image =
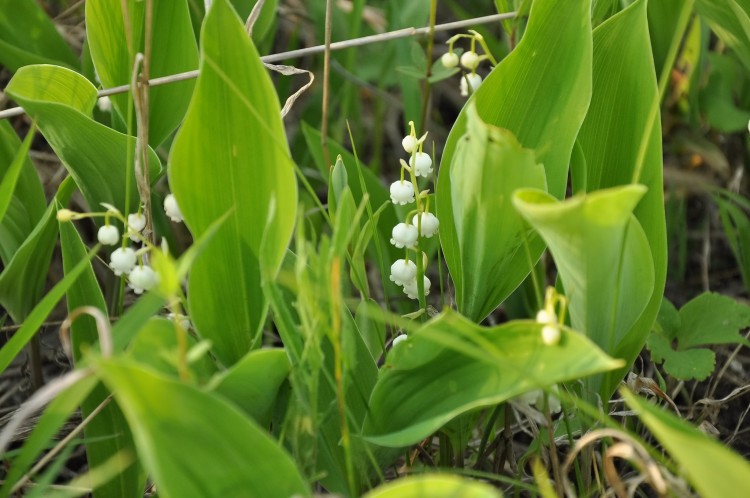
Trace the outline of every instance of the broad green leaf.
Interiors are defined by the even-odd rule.
[[[528,26],[520,43],[490,74],[470,100],[474,102],[480,118],[487,124],[510,130],[517,138],[522,147],[536,150],[536,162],[544,165],[548,189],[557,198],[564,196],[568,175],[568,166],[575,139],[588,107],[591,96],[592,49],[590,15],[591,0],[572,2],[566,9],[560,9],[559,2],[552,0],[535,0],[532,5]],[[460,164],[451,169],[459,139],[466,134],[469,106],[465,106],[455,123],[446,142],[439,172],[436,199],[437,215],[440,220],[440,240],[446,260],[451,268],[459,267],[460,243],[456,231],[452,203],[452,179],[461,174]],[[495,300],[502,300],[519,285],[530,271],[529,261],[535,264],[544,248],[538,238],[534,237],[529,241],[529,251],[519,251],[507,265],[508,271],[502,284],[507,295],[496,293]],[[504,178],[496,177],[487,188],[501,189]]]
[[[128,150],[134,150],[136,140],[94,121],[90,116],[97,99],[97,90],[84,77],[70,70],[56,66],[37,65],[21,68],[7,86],[6,92],[23,107],[36,122],[39,128],[76,182],[92,210],[100,209],[100,202],[106,202],[125,212],[126,174],[131,176],[131,191],[128,205],[133,212],[138,201],[134,172],[127,165]],[[149,161],[152,181],[157,179],[161,167],[158,157],[149,149]]]
[[[675,36],[682,36],[682,33],[675,33],[678,27],[679,17],[677,13],[681,11],[687,3],[692,5],[694,0],[661,0],[648,2],[648,23],[650,38],[656,73],[661,75],[671,45]]]
[[[622,388],[621,393],[627,404],[637,412],[640,419],[649,429],[676,462],[684,476],[701,496],[707,498],[723,498],[729,496],[750,496],[750,482],[747,478],[750,473],[750,463],[720,443],[711,439],[686,422],[640,398],[628,390]]]
[[[16,482],[30,469],[43,450],[49,448],[50,443],[63,425],[73,414],[77,408],[96,386],[98,382],[95,376],[90,376],[60,393],[47,407],[36,423],[30,435],[26,437],[20,453],[17,457],[13,459],[0,490],[0,498],[7,498]]]
[[[293,495],[310,496],[310,492],[291,459],[275,441],[249,418],[232,405],[215,395],[144,369],[129,361],[109,359],[98,362],[96,369],[121,406],[133,433],[140,458],[146,470],[151,474],[159,489],[159,495],[165,498],[247,496],[254,496],[287,498]]]
[[[108,315],[106,304],[87,254],[87,250],[74,225],[69,222],[59,222],[61,248],[63,259],[63,268],[66,275],[74,271],[79,262],[85,262],[83,273],[70,287],[66,293],[67,307],[69,313],[82,306],[93,306]],[[86,426],[84,430],[85,437],[92,442],[86,444],[87,462],[90,468],[98,467],[123,450],[134,454],[134,444],[131,434],[118,405],[112,402],[102,409]],[[122,498],[142,496],[144,481],[137,465],[132,465],[92,492],[95,498],[123,497]],[[87,351],[98,342],[98,332],[93,317],[83,314],[73,322],[70,332],[74,362],[79,366]],[[81,403],[81,413],[84,418],[93,412],[111,394],[99,383]]]
[[[283,382],[287,379],[290,368],[290,363],[285,350],[281,349],[265,349],[250,352],[230,369],[223,373],[218,375],[211,381],[210,390],[233,402],[262,427],[268,427],[279,390]]]
[[[0,0],[0,65],[4,66],[13,72],[26,65],[47,63],[56,64],[62,64],[72,69],[79,67],[79,62],[68,44],[58,32],[54,25],[37,1]]]
[[[86,4],[86,23],[89,47],[96,70],[104,88],[130,84],[134,53],[145,51],[145,19],[147,2],[132,0],[88,0]],[[198,65],[198,53],[189,13],[187,0],[153,1],[151,52],[149,72],[151,78],[166,76],[196,69]],[[149,88],[149,143],[155,147],[165,140],[177,127],[184,117],[194,85],[192,79]],[[126,123],[128,114],[128,94],[111,96],[113,104]],[[123,3],[127,3],[128,23],[123,20]],[[125,26],[129,23],[132,31],[127,34]],[[129,41],[134,45],[128,48]]]
[[[184,123],[173,143],[169,168],[170,186],[179,203],[187,225],[195,238],[200,237],[216,219],[230,212],[229,218],[197,258],[190,272],[188,297],[191,318],[200,335],[212,342],[215,353],[222,362],[230,366],[249,351],[265,320],[267,306],[261,290],[261,275],[275,275],[288,245],[295,219],[297,193],[292,162],[287,145],[277,97],[270,79],[240,20],[226,0],[215,1],[205,20],[201,36],[201,67],[194,94]],[[261,267],[260,248],[262,238],[268,248]],[[273,209],[273,219],[265,228]]]
[[[362,498],[421,498],[425,497],[436,498],[501,498],[503,493],[486,483],[465,478],[451,474],[442,474],[436,473],[404,477],[382,485],[366,494]]]
[[[720,131],[730,133],[746,130],[750,116],[750,110],[740,108],[737,104],[740,100],[740,91],[737,87],[737,82],[747,74],[747,70],[743,70],[737,63],[737,59],[731,54],[708,53],[707,57],[711,70],[706,84],[700,94],[700,105],[705,114],[705,118],[707,125]]]
[[[399,447],[418,442],[458,415],[480,407],[496,404],[528,391],[620,367],[622,363],[609,357],[582,335],[564,327],[560,344],[546,347],[541,338],[541,325],[532,321],[515,321],[489,328],[479,326],[449,310],[409,335],[408,339],[392,349],[370,398],[370,411],[363,431],[368,440],[383,446]]]
[[[562,203],[543,191],[521,190],[514,195],[514,204],[521,214],[540,234],[547,244],[554,259],[568,299],[572,327],[584,333],[609,355],[631,362],[645,342],[648,331],[635,330],[634,326],[648,303],[654,287],[654,273],[648,241],[641,226],[631,213],[647,189],[640,185],[631,185],[572,197]],[[600,375],[586,381],[590,390],[586,395],[593,396],[602,388],[601,399],[609,399],[611,392],[609,386],[602,387],[603,380]],[[629,350],[627,345],[637,341],[641,345],[636,354]],[[636,334],[642,335],[636,341],[631,337]]]
[[[695,10],[706,21],[722,42],[735,51],[745,68],[750,70],[750,4],[745,0],[695,0]]]
[[[143,328],[151,318],[161,310],[166,305],[166,299],[156,292],[149,292],[136,301],[113,326],[112,330],[113,340],[113,350],[117,353],[124,351],[131,342]]]
[[[45,211],[46,203],[43,189],[32,163],[27,156],[33,134],[28,134],[22,145],[8,121],[0,122],[0,187],[0,258],[5,266],[9,263],[14,254],[32,231]]]
[[[618,329],[611,342],[601,342],[603,337],[593,339],[609,354],[625,360],[628,368],[642,349],[653,324],[660,305],[666,278],[667,260],[666,228],[663,195],[661,135],[658,92],[646,17],[646,1],[638,0],[599,26],[594,32],[593,93],[590,107],[578,138],[587,164],[586,187],[587,192],[630,184],[644,184],[648,189],[633,212],[647,240],[650,256],[638,255],[632,263],[647,279],[638,290],[647,294],[626,294],[633,306],[627,320],[617,313]],[[607,374],[601,393],[603,399],[608,399],[624,376],[624,371]],[[640,300],[645,297],[647,305],[637,323],[628,323],[632,330],[625,335],[625,322],[639,315]],[[589,245],[584,257],[589,260],[599,260],[598,251]],[[615,274],[616,267],[609,267],[609,275]],[[589,335],[594,329],[580,327]],[[596,329],[606,336],[605,329]],[[627,270],[622,274],[627,281]]]
[[[472,101],[469,105],[467,124],[467,134],[459,140],[451,165],[450,176],[454,227],[457,237],[459,253],[447,261],[456,289],[456,301],[459,312],[475,321],[480,321],[495,309],[505,297],[509,295],[518,283],[505,276],[513,270],[509,265],[518,264],[518,254],[524,254],[531,235],[512,205],[512,194],[516,189],[526,187],[546,189],[545,169],[536,162],[534,151],[523,148],[510,131],[483,123],[477,115]],[[526,266],[529,270],[535,262],[526,261]]]
[[[56,218],[57,204],[66,205],[74,189],[74,183],[66,179],[60,186],[56,195],[32,231],[16,252],[0,274],[0,305],[6,309],[15,323],[21,324],[26,318],[42,296],[57,235],[58,226]],[[13,339],[18,335],[17,331]]]

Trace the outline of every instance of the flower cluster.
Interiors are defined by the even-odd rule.
[[[536,315],[536,322],[542,325],[541,332],[541,338],[543,343],[549,346],[553,346],[559,343],[561,338],[561,333],[560,324],[564,322],[564,315],[567,302],[564,296],[558,294],[554,287],[549,287],[546,292],[544,308],[538,311]],[[556,311],[559,302],[563,315],[558,318]]]
[[[146,217],[140,208],[134,213],[123,216],[117,208],[109,204],[102,203],[107,210],[103,213],[77,213],[67,209],[60,209],[57,214],[58,221],[68,221],[90,217],[104,217],[104,223],[97,232],[97,238],[99,243],[106,246],[120,246],[113,250],[110,256],[109,268],[113,271],[115,275],[127,277],[129,287],[138,295],[155,287],[159,281],[159,276],[148,264],[148,254],[153,248],[149,243],[143,233],[147,223]],[[169,194],[165,199],[164,206],[167,216],[175,222],[182,221],[182,215],[173,195]],[[125,233],[121,236],[117,225],[111,223],[113,217],[118,220],[125,226]],[[136,243],[142,243],[142,247],[136,249],[127,244],[128,239]]]
[[[490,52],[482,35],[473,30],[469,30],[469,34],[458,34],[450,38],[447,42],[449,49],[441,58],[441,62],[445,67],[450,69],[458,67],[459,63],[466,70],[461,74],[460,87],[460,94],[467,97],[476,91],[482,83],[482,77],[476,71],[480,64],[484,60],[489,60],[494,67],[497,63]],[[470,39],[470,50],[462,53],[460,56],[454,51],[454,45],[457,40],[465,38]],[[484,53],[481,56],[477,51],[477,44],[480,45]]]
[[[408,213],[404,222],[399,223],[393,228],[391,242],[396,248],[405,248],[405,257],[394,262],[391,267],[390,280],[402,287],[405,294],[411,299],[418,299],[419,295],[418,275],[419,271],[418,266],[411,258],[410,250],[418,256],[423,252],[419,249],[419,237],[430,238],[438,232],[439,222],[436,216],[429,211],[429,190],[420,191],[417,178],[430,176],[433,172],[433,161],[429,154],[423,150],[427,134],[417,139],[414,123],[410,122],[410,133],[402,141],[403,148],[410,156],[408,163],[401,158],[400,180],[392,183],[390,187],[390,193],[392,204],[401,205],[416,204],[416,208]],[[423,255],[421,272],[424,295],[428,295],[431,285],[429,278],[424,276],[425,258]],[[405,180],[405,173],[409,173],[409,178]]]

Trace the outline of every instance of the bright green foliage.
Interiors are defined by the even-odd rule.
[[[746,0],[695,0],[695,11],[708,23],[711,28],[724,43],[735,52],[746,69],[750,70],[750,3]]]
[[[470,480],[446,473],[447,474],[429,474],[404,477],[383,485],[366,494],[362,498],[421,498],[425,497],[438,498],[452,498],[456,497],[469,498],[500,498],[502,493],[488,484]]]
[[[485,328],[472,323],[454,312],[448,311],[412,333],[406,341],[398,344],[390,353],[370,399],[370,412],[364,432],[368,440],[383,446],[398,447],[418,442],[452,419],[475,408],[496,404],[531,390],[620,367],[622,363],[607,356],[583,336],[568,329],[563,329],[560,343],[549,347],[542,342],[540,324],[530,321],[513,321],[497,327]]]
[[[704,293],[684,305],[678,312],[670,302],[665,298],[662,304],[656,329],[649,338],[648,345],[655,362],[664,362],[664,368],[667,373],[681,380],[703,380],[710,375],[714,368],[715,360],[714,352],[709,349],[696,347],[714,344],[741,344],[750,345],[737,331],[750,326],[750,307],[740,303],[731,298],[713,293]]]
[[[122,0],[92,0],[86,2],[86,21],[89,47],[96,70],[104,88],[130,84],[135,54],[145,52],[145,31],[146,1],[126,0],[128,21],[123,21]],[[153,21],[149,73],[151,79],[196,69],[198,65],[198,52],[189,13],[187,0],[153,1]],[[149,89],[149,143],[156,148],[182,122],[195,82],[189,80]],[[115,107],[125,122],[128,117],[128,94],[122,94],[111,97]],[[131,28],[130,34],[126,29],[128,22]]]
[[[60,222],[59,227],[63,266],[66,275],[75,271],[77,265],[84,264],[83,273],[75,280],[66,293],[67,308],[69,313],[82,306],[90,306],[100,310],[104,315],[108,315],[106,304],[87,254],[87,250],[73,224],[69,222]],[[135,452],[131,432],[117,403],[110,403],[86,425],[84,436],[96,442],[86,445],[87,461],[90,468],[96,468],[121,451]],[[94,491],[94,498],[123,497],[138,497],[143,487],[144,480],[137,465],[132,465]],[[70,337],[74,362],[79,366],[83,363],[85,353],[98,343],[98,332],[93,317],[83,314],[72,323]],[[110,394],[99,382],[80,404],[82,416],[86,417],[96,409]]]
[[[282,497],[287,498],[292,495],[309,496],[310,492],[291,459],[270,436],[236,408],[219,396],[144,369],[128,360],[100,360],[96,365],[97,371],[122,408],[133,433],[141,460],[157,484],[160,496],[171,498],[245,496]],[[238,471],[238,465],[244,466],[245,471]]]
[[[7,93],[20,103],[35,120],[41,131],[72,176],[92,210],[99,210],[101,201],[111,204],[126,213],[126,172],[130,170],[132,188],[127,204],[133,212],[138,201],[134,175],[131,168],[127,168],[128,149],[133,150],[135,146],[135,137],[129,137],[91,119],[91,111],[97,100],[97,90],[82,76],[63,67],[38,65],[25,67],[18,71],[6,88]],[[152,180],[156,180],[160,170],[160,161],[154,152],[149,149],[149,163]]]
[[[229,212],[229,218],[196,260],[190,272],[188,297],[191,319],[202,337],[211,340],[216,355],[227,365],[234,363],[255,346],[268,309],[261,291],[261,275],[275,276],[289,241],[296,212],[296,184],[280,114],[278,100],[270,79],[240,21],[226,0],[215,1],[205,21],[202,33],[200,76],[184,123],[176,138],[171,152],[169,168],[170,184],[179,203],[187,225],[195,238],[200,237],[214,221]],[[261,239],[266,246],[265,258],[260,258]]]
[[[457,305],[462,314],[477,319],[487,316],[517,283],[506,278],[511,271],[510,265],[518,263],[518,254],[525,255],[530,234],[512,205],[512,194],[517,188],[532,187],[546,190],[545,170],[542,165],[536,163],[534,151],[522,148],[510,131],[482,123],[470,102],[466,135],[458,142],[451,168],[451,190],[454,225],[458,243],[459,254],[448,260],[448,266],[456,288]],[[533,266],[533,261],[526,261],[527,271]]]
[[[628,263],[643,271],[653,269],[653,276],[641,273],[647,280],[637,289],[646,294],[633,294],[623,289],[622,303],[633,310],[626,317],[618,313],[608,316],[603,311],[611,308],[595,306],[591,313],[599,315],[599,320],[610,325],[605,328],[581,328],[608,353],[625,360],[628,368],[642,349],[657,314],[666,279],[667,248],[663,193],[661,135],[658,92],[648,32],[645,0],[639,0],[602,24],[594,32],[593,92],[590,108],[579,134],[579,142],[586,159],[587,169],[585,190],[590,192],[628,184],[644,184],[648,189],[633,211],[647,239],[642,241],[649,249],[650,255],[633,254],[636,259]],[[606,376],[601,393],[603,399],[609,399],[624,375],[623,370]],[[590,245],[586,250],[588,265],[595,265],[602,256]],[[636,324],[628,321],[638,317],[643,297],[648,304]],[[619,322],[614,336],[604,342],[615,321]],[[603,280],[596,283],[592,281],[590,291],[596,292]],[[617,267],[609,267],[609,275],[617,274]],[[606,294],[612,287],[601,287],[602,294]]]
[[[639,223],[632,215],[632,211],[645,192],[645,187],[633,185],[576,196],[562,202],[541,191],[523,190],[515,193],[514,205],[547,243],[554,259],[568,299],[572,327],[583,332],[602,349],[618,359],[639,353],[646,336],[635,353],[627,349],[636,324],[648,302],[654,287],[654,275],[648,241]],[[599,392],[603,399],[609,399],[608,386],[602,387],[602,380],[600,376],[587,380],[590,397]]]
[[[719,443],[711,439],[686,422],[640,398],[628,390],[622,389],[621,393],[627,404],[637,412],[640,419],[649,429],[676,462],[683,474],[702,498],[723,498],[729,496],[750,496],[750,483],[747,478],[750,473],[750,464],[740,456]]]
[[[290,364],[287,353],[282,349],[266,349],[250,352],[229,370],[216,376],[211,382],[210,387],[216,393],[233,402],[262,427],[268,427],[279,390],[289,374]]]
[[[544,165],[549,191],[558,199],[564,195],[568,174],[568,164],[575,139],[588,107],[591,94],[591,50],[590,0],[576,2],[561,10],[557,1],[537,0],[533,4],[527,29],[520,43],[493,71],[472,97],[481,120],[490,125],[508,129],[516,136],[520,145],[536,151],[536,162]],[[462,164],[453,164],[459,139],[466,134],[468,113],[466,105],[455,123],[447,140],[439,171],[436,200],[437,215],[440,220],[440,240],[449,268],[459,268],[460,243],[455,226],[451,178],[461,174]],[[496,306],[522,282],[531,269],[529,261],[535,264],[545,247],[537,237],[530,237],[528,251],[518,251],[505,265],[509,270],[502,280],[494,283],[501,289],[493,289]],[[486,189],[500,190],[505,178],[495,177]],[[480,320],[485,316],[469,315],[471,319]]]
[[[53,23],[41,7],[37,1],[0,0],[0,64],[14,72],[23,66],[33,64],[61,64],[70,68],[79,68],[79,62],[68,44],[58,32]]]
[[[9,263],[13,255],[30,234],[45,211],[46,203],[42,186],[30,160],[26,157],[30,143],[22,146],[15,132],[7,121],[1,121],[0,127],[0,258],[5,266]],[[29,135],[25,141],[32,139]]]

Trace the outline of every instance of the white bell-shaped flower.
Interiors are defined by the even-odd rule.
[[[392,204],[405,205],[414,202],[415,198],[414,187],[411,182],[401,180],[392,183],[390,187],[390,193]]]
[[[396,337],[393,340],[391,345],[394,347],[398,344],[404,341],[408,338],[407,334],[401,334]]]
[[[105,225],[100,227],[97,233],[98,242],[104,245],[115,245],[119,242],[120,238],[119,231],[117,227],[113,225]]]
[[[137,259],[135,251],[131,248],[128,247],[124,248],[119,248],[111,253],[109,266],[117,276],[130,273],[136,265]]]
[[[415,279],[417,271],[417,265],[412,261],[407,261],[404,259],[399,259],[391,265],[391,271],[390,280],[401,286],[414,279]]]
[[[174,222],[181,222],[184,220],[181,211],[173,194],[170,193],[165,197],[164,202],[164,206],[165,212],[170,219]]]
[[[110,98],[107,96],[103,96],[98,99],[97,104],[97,106],[101,112],[110,112],[112,108],[112,104]]]
[[[141,213],[132,213],[127,216],[128,231],[128,235],[132,241],[137,242],[140,240],[138,234],[145,228],[146,224],[146,220],[145,216]]]
[[[479,87],[482,83],[482,78],[479,74],[471,73],[472,74],[462,75],[460,82],[460,95],[467,97],[469,96],[469,87],[472,93],[476,92]]]
[[[432,160],[428,153],[421,152],[417,152],[413,157],[409,159],[409,165],[414,168],[415,176],[421,176],[425,177],[432,173],[433,170],[432,165]]]
[[[460,59],[461,65],[470,71],[474,71],[478,67],[480,60],[480,56],[475,52],[471,51],[467,51],[462,54]]]
[[[416,277],[410,281],[405,284],[403,289],[405,294],[411,299],[418,299],[418,289]],[[425,276],[423,276],[424,288],[424,292],[425,296],[429,295],[429,291],[431,286],[430,280]]]
[[[421,234],[423,237],[430,238],[437,233],[439,226],[439,221],[437,217],[433,214],[428,212],[429,213],[421,213],[421,215],[415,215],[412,220],[412,224],[416,227],[420,227],[421,229]],[[421,217],[421,227],[418,223],[419,221],[419,217]]]
[[[561,334],[560,327],[556,324],[547,324],[542,327],[541,333],[542,341],[545,345],[549,346],[553,346],[558,344],[561,338]]]
[[[141,265],[132,269],[128,276],[129,286],[136,294],[140,294],[153,288],[159,281],[157,273],[149,266],[145,265]]]
[[[418,144],[417,138],[411,135],[408,135],[403,138],[402,143],[403,148],[408,154],[412,154],[416,148]]]
[[[459,59],[458,55],[452,52],[446,52],[441,58],[441,62],[443,66],[450,69],[455,67],[459,64]]]
[[[392,237],[390,241],[396,248],[405,248],[403,247],[412,248],[417,241],[418,237],[417,228],[413,225],[409,225],[405,223],[399,223],[392,229]]]

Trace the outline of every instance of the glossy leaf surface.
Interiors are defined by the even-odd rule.
[[[201,336],[210,340],[219,359],[229,366],[250,350],[266,315],[267,307],[261,289],[261,275],[276,275],[289,241],[296,213],[296,181],[281,119],[278,100],[270,79],[240,20],[226,0],[215,1],[206,18],[202,32],[200,73],[186,119],[175,140],[170,157],[169,173],[170,183],[188,227],[195,238],[200,237],[214,221],[229,212],[229,217],[194,263],[190,273],[188,294],[191,318]],[[265,258],[260,258],[261,239],[266,245]]]

